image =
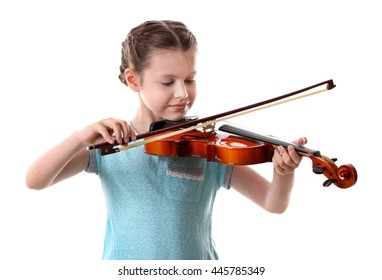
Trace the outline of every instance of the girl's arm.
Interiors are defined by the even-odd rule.
[[[302,158],[291,145],[287,149],[279,147],[274,151],[273,162],[274,165],[273,180],[270,182],[263,177],[249,166],[235,166],[233,172],[231,182],[231,186],[239,192],[269,212],[278,213],[282,213],[287,209],[294,181],[294,170],[298,167]],[[305,138],[301,138],[294,142],[299,145],[303,145],[307,143]]]
[[[99,141],[113,143],[116,139],[121,145],[122,141],[128,142],[129,136],[133,139],[135,138],[134,130],[129,129],[128,125],[125,121],[114,119],[105,119],[91,125],[80,131],[75,132],[58,144],[44,154],[32,164],[28,170],[26,177],[26,183],[29,188],[38,190],[43,189],[79,173],[87,168],[89,163],[89,154],[86,147]]]
[[[63,141],[52,148],[44,154],[31,165],[27,172],[26,181],[27,186],[32,189],[43,189],[69,177],[73,176],[86,169],[89,161],[89,155],[86,149],[79,139],[79,132],[75,132]]]

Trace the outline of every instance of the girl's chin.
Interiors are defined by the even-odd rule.
[[[183,112],[174,113],[170,114],[165,114],[167,115],[163,116],[163,119],[171,121],[178,121],[184,119],[187,115],[187,111],[183,111]]]

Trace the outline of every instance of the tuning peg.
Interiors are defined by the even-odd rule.
[[[329,180],[325,180],[323,184],[324,187],[329,187],[334,181],[335,180],[327,179]]]
[[[327,168],[323,168],[318,166],[314,166],[313,168],[313,172],[316,174],[323,174],[325,169]]]

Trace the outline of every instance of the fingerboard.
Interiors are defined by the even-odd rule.
[[[265,142],[273,145],[282,146],[286,148],[289,146],[293,146],[297,152],[307,153],[316,156],[321,156],[320,151],[307,148],[303,146],[295,144],[290,142],[284,141],[273,136],[269,136],[263,135],[258,133],[234,126],[226,124],[223,125],[219,127],[220,132],[221,131],[234,134],[242,137],[249,140],[255,140]]]

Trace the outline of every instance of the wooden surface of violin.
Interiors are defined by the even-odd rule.
[[[205,158],[209,161],[218,162],[224,164],[243,165],[247,165],[267,162],[271,162],[274,149],[270,144],[253,140],[248,140],[239,136],[227,134],[228,133],[204,132],[194,130],[157,141],[145,144],[144,149],[145,153],[153,155],[162,156],[189,157],[198,157]]]

